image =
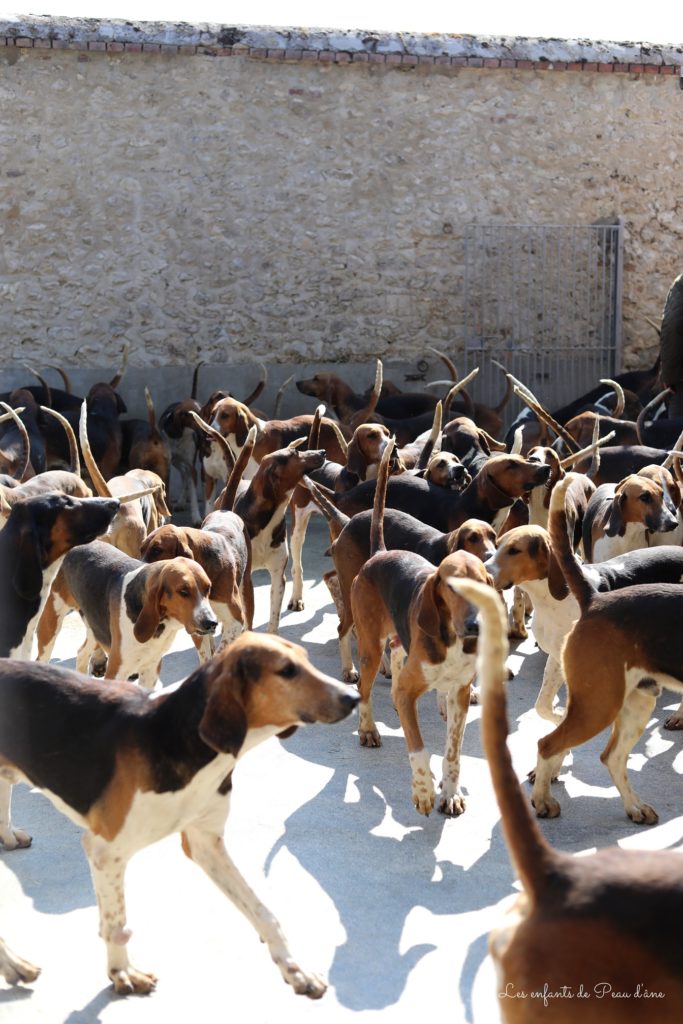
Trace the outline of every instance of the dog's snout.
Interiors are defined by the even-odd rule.
[[[349,692],[343,694],[340,700],[340,703],[345,715],[350,714],[358,704],[360,700],[360,695]]]

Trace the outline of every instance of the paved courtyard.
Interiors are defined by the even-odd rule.
[[[479,736],[480,708],[471,707],[464,742],[462,781],[468,799],[465,815],[449,821],[438,814],[423,819],[412,807],[407,756],[386,680],[375,685],[375,713],[383,739],[382,749],[359,748],[355,716],[335,726],[310,726],[283,743],[273,739],[245,757],[236,772],[226,841],[237,866],[280,920],[295,956],[327,976],[330,990],[318,1004],[292,994],[250,926],[182,852],[176,836],[137,854],[127,872],[131,962],[159,975],[158,989],[151,997],[116,997],[108,983],[91,882],[77,829],[40,794],[22,786],[15,790],[14,819],[35,837],[31,849],[0,854],[1,934],[22,954],[43,966],[35,986],[10,989],[0,982],[0,1015],[6,1024],[166,1024],[178,1020],[232,1021],[241,1024],[337,1024],[416,1021],[428,1010],[433,1019],[491,1024],[498,1019],[495,979],[486,951],[486,935],[515,887]],[[683,736],[661,730],[663,719],[679,702],[670,694],[663,698],[629,764],[639,791],[660,813],[660,825],[646,830],[630,823],[599,759],[604,735],[575,752],[555,789],[564,811],[561,818],[541,825],[551,842],[574,853],[616,843],[633,848],[683,847],[681,785]],[[335,614],[320,576],[328,566],[326,529],[318,519],[311,526],[304,553],[306,611],[283,614],[281,635],[303,643],[319,668],[339,676]],[[511,747],[520,778],[535,764],[535,740],[550,728],[532,711],[545,661],[530,638],[513,651],[510,662],[517,675],[508,686]],[[421,723],[434,774],[439,776],[445,730],[431,693],[420,702]],[[197,656],[184,633],[164,661],[163,682],[179,680],[195,667]],[[69,617],[55,652],[60,663],[73,666],[81,629],[77,616]],[[267,618],[267,575],[257,575],[257,629]]]

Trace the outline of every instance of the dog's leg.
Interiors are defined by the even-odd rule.
[[[0,841],[6,851],[30,846],[32,839],[26,832],[12,826],[11,815],[11,805],[12,783],[0,777]]]
[[[277,920],[260,901],[241,876],[228,854],[221,834],[204,830],[195,826],[186,829],[183,834],[183,849],[245,916],[255,928],[262,941],[267,944],[271,957],[280,970],[285,981],[293,987],[296,993],[316,999],[321,997],[327,988],[325,982],[315,974],[303,971],[293,959]]]
[[[76,660],[76,670],[84,674],[88,673],[91,658],[99,647],[98,643],[93,633],[86,623],[85,625],[86,631],[86,635],[82,644],[77,653]]]
[[[663,727],[668,730],[678,730],[683,729],[683,699],[676,711],[665,720]]]
[[[93,836],[89,831],[83,837],[83,844],[89,863],[99,911],[100,935],[106,945],[108,974],[114,985],[115,991],[120,994],[147,994],[155,988],[157,978],[152,974],[140,971],[130,965],[126,946],[131,934],[126,925],[126,914],[124,890],[125,859],[119,856],[115,858],[106,841]]]
[[[653,683],[652,690],[635,689],[627,696],[614,724],[609,741],[601,757],[622,797],[627,815],[636,823],[645,824],[656,824],[658,820],[657,812],[640,799],[629,784],[627,772],[627,759],[633,747],[641,736],[654,710],[660,687]]]
[[[392,689],[392,697],[403,729],[408,752],[412,776],[412,796],[414,804],[419,813],[427,815],[434,809],[435,794],[429,758],[424,746],[417,715],[417,701],[427,688],[421,671],[412,663],[409,655],[403,669]]]
[[[288,547],[284,543],[279,554],[275,553],[273,563],[267,567],[271,578],[270,609],[270,616],[268,626],[268,633],[277,634],[285,588],[285,570],[288,559]]]
[[[187,493],[189,497],[190,513],[191,521],[193,526],[197,527],[201,527],[202,517],[199,508],[196,481],[196,471],[194,465],[189,465],[186,463],[184,464],[188,471],[183,477],[184,484],[187,488]]]
[[[447,737],[445,753],[443,761],[443,774],[440,786],[441,794],[438,805],[438,810],[448,816],[457,816],[463,813],[466,805],[459,786],[460,764],[460,756],[470,698],[470,684],[463,686],[455,686],[450,688],[447,695]]]
[[[553,707],[553,702],[563,682],[562,670],[556,659],[549,655],[545,665],[542,683],[535,706],[536,711],[540,717],[555,724],[559,724],[564,717],[564,709]]]
[[[527,639],[528,633],[525,622],[526,608],[526,596],[520,588],[514,586],[511,613],[511,619],[509,633],[510,639]]]
[[[193,643],[197,651],[200,663],[201,664],[205,664],[213,656],[212,643],[212,638],[207,635],[204,636],[194,635],[192,637]]]
[[[292,504],[290,508],[292,514],[293,524],[291,539],[291,567],[293,586],[291,598],[288,605],[288,609],[299,610],[304,610],[303,591],[303,579],[302,552],[308,524],[313,510],[305,508],[296,509]]]
[[[40,968],[17,956],[0,937],[0,973],[8,983],[13,985],[19,982],[31,983],[40,975]]]
[[[37,639],[37,660],[43,662],[49,662],[64,619],[72,609],[53,588],[50,593],[39,620],[36,633]]]
[[[342,591],[336,571],[332,571],[324,574],[323,579],[334,602],[339,618],[338,632],[340,649],[340,656],[342,667],[342,678],[345,682],[354,683],[359,679],[358,672],[353,663],[352,645],[351,641],[353,622],[350,610],[345,609]]]

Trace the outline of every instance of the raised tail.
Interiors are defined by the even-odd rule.
[[[233,511],[237,490],[254,449],[257,431],[257,426],[253,425],[250,429],[246,439],[232,468],[222,497],[220,511]]]
[[[482,745],[488,762],[510,856],[528,897],[533,901],[541,900],[548,885],[552,869],[560,856],[547,844],[538,827],[515,774],[507,743],[508,725],[504,684],[508,651],[507,626],[504,608],[499,595],[493,588],[469,579],[451,577],[448,586],[479,608],[481,629],[478,646],[478,675],[483,695],[483,708],[481,722]]]
[[[567,583],[578,603],[582,613],[588,608],[596,593],[592,585],[583,572],[573,553],[570,543],[565,503],[566,492],[571,484],[572,478],[568,476],[556,484],[553,489],[550,502],[548,527],[554,554],[561,568]]]
[[[381,458],[377,479],[373,505],[370,535],[370,556],[386,549],[384,541],[383,524],[388,480],[390,473],[390,464],[395,445],[395,439],[393,436],[387,444]]]
[[[308,489],[313,500],[327,521],[332,541],[336,540],[346,525],[350,522],[350,518],[340,511],[331,499],[334,493],[328,489],[317,484],[307,476],[304,476],[302,482]]]

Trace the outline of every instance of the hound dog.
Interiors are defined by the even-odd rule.
[[[234,509],[245,524],[251,544],[253,570],[266,569],[271,577],[270,610],[268,632],[277,633],[285,586],[285,570],[289,556],[285,515],[295,489],[306,474],[320,468],[325,461],[325,451],[303,451],[290,447],[263,456],[254,477],[238,494]]]
[[[612,725],[612,734],[601,757],[622,797],[627,815],[635,822],[650,824],[657,822],[656,811],[642,801],[629,785],[626,769],[628,755],[646,727],[663,686],[683,693],[683,661],[677,639],[683,614],[683,588],[680,583],[632,586],[611,593],[599,593],[574,558],[568,542],[563,506],[563,483],[555,488],[551,502],[550,534],[554,553],[580,609],[580,616],[567,637],[562,652],[562,666],[568,693],[567,714],[554,731],[540,741],[532,799],[538,816],[556,817],[561,807],[551,794],[549,784],[558,771],[567,751]]]
[[[153,564],[144,563],[130,557],[108,544],[97,541],[72,551],[65,558],[54,582],[38,626],[38,660],[48,661],[64,617],[72,610],[80,610],[86,630],[86,638],[77,655],[76,666],[78,671],[86,672],[91,658],[98,647],[108,653],[105,679],[138,677],[140,685],[149,689],[155,686],[162,657],[171,646],[176,632],[183,627],[191,635],[211,635],[219,625],[208,599],[211,583],[204,569],[193,560],[181,557]]]
[[[251,458],[244,475],[246,480],[252,477],[261,461],[266,455],[285,448],[294,440],[307,437],[315,418],[311,415],[301,415],[285,420],[264,420],[255,415],[249,407],[232,398],[224,398],[215,405],[210,425],[225,437],[236,456],[245,443],[251,426],[257,426],[256,438]],[[320,442],[329,460],[344,465],[346,461],[346,448],[341,445],[338,432],[341,427],[333,421],[323,417],[320,426]],[[349,428],[341,428],[343,432],[350,436]]]
[[[118,500],[83,499],[53,492],[24,498],[13,505],[4,528],[0,533],[0,650],[0,657],[30,658],[34,633],[54,579],[67,552],[79,545],[87,544],[106,531],[119,508]]]
[[[534,820],[518,783],[506,741],[508,732],[504,683],[508,649],[504,611],[487,588],[464,579],[453,581],[462,598],[480,606],[481,627],[478,670],[483,692],[481,735],[511,860],[523,888],[489,937],[489,950],[496,967],[498,1002],[504,1024],[527,1022],[571,1024],[579,1018],[589,1024],[656,1021],[671,1024],[679,1020],[683,988],[683,960],[679,926],[683,912],[683,860],[679,851],[639,851],[612,848],[576,858],[550,847]]]
[[[181,492],[179,503],[189,502],[192,526],[199,526],[202,518],[199,508],[197,488],[197,474],[196,467],[198,448],[197,429],[191,413],[200,414],[200,404],[192,398],[170,404],[159,417],[159,428],[168,440],[171,456],[171,464],[178,472],[181,483]]]
[[[145,386],[145,396],[148,412],[148,420],[126,420],[122,422],[124,449],[122,461],[122,467],[129,470],[138,469],[152,472],[162,480],[166,491],[168,491],[171,462],[171,449],[168,441],[157,425],[155,407],[149,390]]]
[[[662,482],[632,473],[617,485],[604,484],[599,487],[589,501],[583,521],[583,546],[587,562],[598,562],[649,545],[650,536],[657,533],[668,534],[678,528],[677,514],[669,508]]]
[[[31,837],[13,827],[9,818],[10,783],[22,781],[39,788],[71,821],[86,829],[82,842],[90,865],[100,916],[100,934],[106,946],[108,974],[118,994],[149,993],[156,984],[155,976],[130,965],[123,880],[127,864],[135,852],[175,832],[181,833],[183,850],[253,924],[288,984],[298,993],[317,999],[325,992],[325,983],[316,975],[301,969],[290,953],[277,921],[255,896],[226,853],[223,836],[230,803],[233,770],[242,755],[270,736],[290,733],[303,723],[340,721],[356,706],[357,695],[312,667],[302,648],[281,639],[247,633],[176,687],[153,699],[128,682],[103,683],[57,667],[7,660],[0,665],[0,837],[7,848],[29,845]]]
[[[370,557],[372,511],[361,512],[350,518],[344,515],[325,497],[317,486],[309,479],[308,484],[313,498],[318,504],[328,523],[333,540],[329,550],[335,569],[323,577],[334,599],[339,617],[338,628],[343,679],[350,682],[358,680],[358,673],[353,663],[351,637],[354,623],[350,597],[353,580]],[[443,533],[396,509],[385,509],[383,519],[383,535],[387,550],[401,550],[413,552],[436,567],[449,555],[461,550],[467,551],[483,561],[494,553],[496,542],[495,533],[490,524],[477,520],[468,520],[454,531]]]
[[[517,455],[496,455],[490,457],[465,489],[458,493],[442,487],[438,487],[410,474],[401,474],[388,480],[386,504],[390,507],[401,509],[423,522],[443,532],[450,532],[472,517],[492,524],[495,531],[499,530],[516,500],[529,494],[533,488],[546,483],[550,473],[549,466],[535,464]],[[375,481],[368,481],[358,485],[347,493],[332,497],[340,510],[349,516],[372,507],[375,491]]]
[[[518,588],[531,599],[533,606],[532,632],[538,645],[548,656],[535,709],[541,717],[556,724],[563,719],[564,711],[552,705],[563,681],[560,665],[561,651],[564,640],[579,616],[579,607],[568,587],[546,530],[541,527],[530,525],[512,530],[499,540],[497,549],[484,563],[498,590]],[[683,579],[683,547],[668,546],[663,548],[642,549],[595,564],[583,564],[582,571],[601,593],[641,584],[676,583]],[[565,485],[565,498],[572,491],[569,479]]]
[[[453,592],[452,580],[462,576],[488,583],[489,578],[481,561],[463,550],[447,556],[437,567],[411,551],[386,551],[382,528],[384,488],[378,489],[371,530],[371,556],[358,573],[351,587],[350,605],[357,632],[360,669],[359,739],[362,746],[378,747],[382,743],[373,717],[371,693],[387,639],[392,639],[392,695],[404,732],[411,766],[413,803],[420,813],[428,815],[436,804],[428,755],[424,748],[417,713],[417,699],[429,690],[445,693],[447,698],[447,740],[438,810],[453,817],[465,811],[465,801],[459,787],[460,751],[470,696],[470,686],[475,673],[476,614],[469,604]]]
[[[353,392],[351,386],[336,374],[328,372],[318,372],[312,378],[296,381],[296,387],[304,395],[316,398],[332,408],[342,422],[348,422],[354,414],[365,409],[371,393],[360,394]],[[437,403],[437,399],[429,392],[385,393],[388,382],[384,382],[378,401],[377,409],[380,414],[409,417],[432,411]]]
[[[470,474],[457,456],[451,452],[440,451],[431,456],[425,470],[420,472],[429,483],[455,491],[460,492],[470,483],[472,478]]]
[[[245,628],[250,629],[252,625],[254,602],[251,574],[251,545],[243,522],[236,514],[229,512],[213,512],[200,529],[167,524],[156,529],[147,537],[142,546],[141,557],[144,562],[153,563],[181,556],[196,561],[205,571],[211,582],[210,604],[222,629],[220,645],[224,646],[233,641]],[[195,636],[193,639],[203,662],[211,656],[211,638],[207,636]]]

